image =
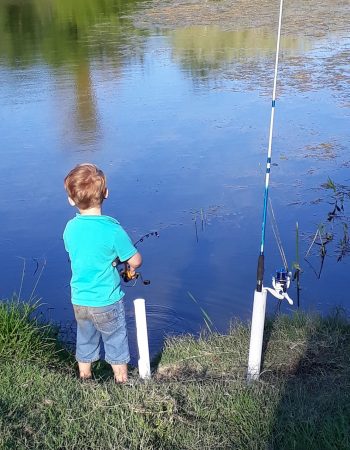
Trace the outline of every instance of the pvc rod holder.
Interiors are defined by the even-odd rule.
[[[151,376],[150,364],[149,349],[148,340],[147,325],[145,303],[145,299],[139,298],[134,300],[135,318],[136,323],[137,339],[139,357],[138,364],[139,374],[141,379],[149,379]]]
[[[260,372],[262,353],[263,339],[266,305],[267,291],[264,287],[260,293],[256,289],[254,295],[254,299],[252,319],[251,330],[248,365],[247,378],[248,381],[258,380]]]

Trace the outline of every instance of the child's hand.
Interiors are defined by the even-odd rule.
[[[129,266],[127,267],[126,268],[126,272],[127,270],[128,277],[132,279],[136,277],[136,272],[135,268],[134,268],[130,266]]]
[[[124,271],[122,272],[124,275],[126,281],[133,279],[137,277],[137,274],[135,268],[130,266],[128,263],[125,263],[124,266]]]
[[[142,263],[142,258],[141,256],[138,252],[128,260],[124,262],[124,271],[122,271],[124,280],[125,281],[129,281],[129,280],[137,278],[139,274],[135,271]]]

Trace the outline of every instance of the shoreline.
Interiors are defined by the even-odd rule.
[[[186,336],[168,339],[153,370],[153,379],[144,382],[138,378],[136,369],[131,369],[128,383],[123,386],[115,386],[111,371],[104,364],[98,363],[95,367],[95,380],[87,382],[78,381],[73,356],[64,350],[54,336],[55,330],[36,321],[33,309],[27,307],[25,303],[1,302],[0,307],[0,449],[17,448],[35,448],[144,449],[271,449],[292,448],[305,449],[348,449],[350,441],[350,318],[339,310],[334,316],[324,317],[295,313],[291,318],[283,315],[266,322],[263,369],[259,381],[247,385],[245,374],[248,354],[249,325],[239,322],[234,323],[227,334],[207,333],[197,338]]]

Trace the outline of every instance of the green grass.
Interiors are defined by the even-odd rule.
[[[227,335],[207,333],[196,340],[192,335],[167,340],[152,380],[143,383],[133,372],[126,386],[116,386],[102,367],[94,372],[104,376],[91,382],[78,381],[72,358],[55,340],[56,329],[42,324],[32,316],[36,308],[16,302],[3,302],[0,307],[0,449],[223,449],[298,449],[303,450],[350,449],[350,324],[344,315],[339,314],[327,318],[298,314],[291,317],[283,316],[267,322],[265,335],[266,339],[262,375],[259,381],[249,385],[245,381],[249,335],[249,327],[241,323],[234,323]]]

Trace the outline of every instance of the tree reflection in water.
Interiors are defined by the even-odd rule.
[[[122,65],[130,58],[136,57],[143,53],[142,49],[145,33],[141,30],[134,28],[128,16],[138,6],[139,0],[56,0],[49,2],[45,0],[17,1],[4,0],[0,5],[0,60],[2,64],[13,69],[24,69],[44,64],[54,71],[55,95],[65,113],[64,122],[69,120],[63,131],[64,135],[73,133],[80,143],[94,142],[99,136],[99,124],[95,94],[91,74],[91,65],[104,64],[108,59],[109,77],[119,78]]]

